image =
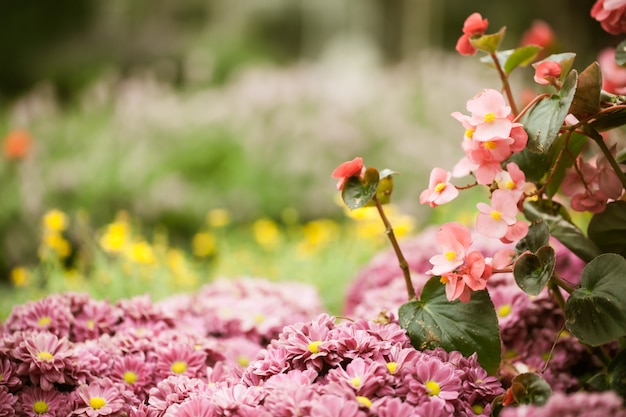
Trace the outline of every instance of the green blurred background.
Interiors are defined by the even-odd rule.
[[[70,0],[21,2],[0,0],[0,137],[15,129],[24,129],[33,136],[33,150],[24,161],[2,161],[0,168],[0,278],[15,266],[37,262],[40,217],[53,207],[68,213],[87,212],[94,228],[109,223],[120,209],[139,217],[145,227],[167,227],[172,241],[188,242],[210,209],[227,208],[238,223],[262,217],[280,220],[288,209],[303,221],[320,217],[343,218],[343,211],[334,200],[336,192],[330,172],[339,163],[361,154],[367,165],[396,170],[396,202],[425,225],[430,213],[417,203],[419,193],[425,186],[428,173],[436,165],[450,168],[462,154],[457,144],[463,132],[449,116],[452,111],[464,111],[465,101],[485,87],[499,87],[496,77],[474,59],[458,57],[453,50],[465,18],[476,10],[490,21],[489,33],[507,25],[506,47],[516,47],[523,32],[538,18],[551,25],[557,37],[559,50],[578,52],[576,66],[582,68],[594,60],[599,49],[619,41],[604,34],[588,13],[594,0],[469,1],[465,0],[202,0],[170,1],[160,0],[108,1]]]

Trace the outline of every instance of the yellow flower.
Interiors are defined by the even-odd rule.
[[[99,242],[103,250],[110,253],[120,253],[128,241],[130,234],[128,223],[124,221],[116,221],[107,225],[105,233],[100,238]]]
[[[62,236],[60,232],[55,231],[51,231],[44,234],[43,238],[43,242],[44,250],[48,249],[55,253],[58,257],[65,258],[70,255],[71,251],[71,246],[69,242]]]
[[[178,249],[169,249],[166,256],[167,264],[173,274],[177,284],[189,287],[197,284],[198,278],[190,269],[183,252]]]
[[[328,219],[320,219],[311,221],[302,226],[303,240],[299,246],[299,251],[303,254],[311,254],[323,247],[323,246],[336,239],[339,234],[339,227],[336,222]]]
[[[216,209],[210,210],[207,214],[206,220],[208,225],[212,228],[219,228],[227,226],[231,221],[231,216],[229,211],[225,209],[218,208]]]
[[[132,261],[139,264],[143,264],[147,265],[156,263],[156,258],[153,251],[151,246],[147,242],[143,241],[137,241],[130,245],[126,253],[127,258]]]
[[[273,249],[279,244],[280,240],[280,231],[278,225],[271,219],[264,218],[258,220],[254,222],[253,227],[253,231],[254,237],[257,243],[261,246],[268,250]]]
[[[61,211],[57,209],[52,209],[45,213],[43,217],[43,226],[46,231],[60,232],[66,229],[68,224],[68,220],[66,214]]]
[[[215,253],[216,245],[216,240],[214,234],[207,232],[198,232],[193,236],[192,245],[193,255],[200,257],[207,257],[212,255]]]
[[[28,285],[29,281],[29,274],[27,269],[23,267],[16,267],[11,270],[11,281],[14,286],[19,287],[23,287]]]

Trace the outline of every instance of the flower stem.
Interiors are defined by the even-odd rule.
[[[508,99],[511,110],[514,115],[517,115],[518,112],[517,109],[510,86],[507,75],[502,68],[498,59],[497,54],[494,52],[490,54],[490,55],[494,63],[496,69],[499,75],[503,85],[503,88]]]
[[[385,232],[391,243],[397,258],[405,280],[409,301],[414,300],[416,297],[415,289],[412,283],[409,267],[396,238],[392,227],[386,215],[385,214],[381,204],[376,195],[375,194],[372,198],[385,227]]]

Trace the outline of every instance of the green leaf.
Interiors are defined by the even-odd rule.
[[[445,288],[439,281],[440,277],[433,277],[424,286],[420,299],[408,302],[400,307],[399,314],[400,326],[406,329],[413,346],[420,350],[442,347],[447,351],[459,351],[465,355],[470,355],[476,352],[480,363],[490,374],[495,374],[500,366],[501,356],[501,346],[500,335],[497,317],[494,306],[487,291],[482,290],[473,293],[469,302],[465,303],[456,300],[451,302],[446,299]]]
[[[553,248],[549,246],[543,246],[535,254],[527,253],[520,256],[514,264],[513,273],[516,282],[521,289],[528,294],[535,296],[539,294],[543,289],[552,275],[554,271],[556,261],[555,252]]]
[[[512,51],[512,52],[505,61],[503,68],[505,73],[509,74],[516,68],[520,66],[524,67],[528,65],[533,61],[534,61],[538,54],[542,49],[540,46],[534,45],[526,45],[518,48]]]
[[[579,76],[575,95],[569,112],[581,119],[600,112],[600,98],[602,82],[602,76],[598,62],[594,62],[581,72]]]
[[[616,253],[626,257],[626,201],[616,201],[608,204],[604,211],[593,216],[588,227],[588,234],[590,239],[597,244],[598,247],[605,252]]]
[[[567,150],[561,154],[560,159],[557,161],[560,151],[566,144],[567,134],[560,135],[554,143],[549,152],[549,167],[557,165],[546,188],[546,193],[549,197],[553,197],[557,192],[560,187],[565,175],[567,169],[574,165],[575,159],[581,151],[589,138],[585,135],[573,132],[567,142]]]
[[[615,53],[615,60],[618,65],[622,66],[626,66],[626,40],[620,43],[616,48]]]
[[[509,158],[508,162],[515,162],[526,175],[526,180],[536,182],[541,180],[547,173],[550,167],[548,164],[548,154],[542,154],[530,151],[528,148],[524,148],[523,150],[514,154]]]
[[[377,199],[380,204],[389,204],[393,190],[393,179],[392,174],[396,173],[387,169],[380,172],[380,179],[378,185],[376,193]],[[376,204],[372,198],[365,206],[373,206]]]
[[[541,247],[546,246],[549,242],[550,234],[548,225],[542,221],[535,221],[530,226],[527,235],[517,243],[516,250],[518,253],[522,253],[526,251],[530,251],[533,253],[537,252]]]
[[[568,113],[576,91],[577,72],[574,70],[567,76],[559,94],[554,94],[539,101],[524,116],[521,121],[528,135],[528,143],[527,148],[536,153],[547,153],[553,143],[559,134],[559,132]]]
[[[379,180],[379,176],[378,171],[374,168],[368,168],[365,172],[362,178],[355,176],[349,177],[344,184],[342,192],[342,198],[345,204],[352,210],[365,206],[370,201],[377,191]]]
[[[522,373],[513,378],[511,388],[514,398],[518,404],[527,404],[544,405],[552,394],[551,386],[540,376],[534,373]]]
[[[609,389],[613,390],[623,397],[626,397],[626,350],[622,350],[611,362],[607,370],[607,380],[609,385]]]
[[[558,203],[550,200],[531,201],[527,200],[524,204],[524,214],[528,220],[533,221],[542,220],[549,226],[550,234],[584,261],[588,262],[602,253],[593,241],[586,237],[578,227],[572,223],[567,210]]]
[[[626,109],[617,107],[616,110],[612,111],[605,112],[597,116],[589,125],[594,129],[600,132],[608,130],[625,125],[626,125]]]
[[[594,259],[584,268],[581,280],[581,287],[573,292],[568,299],[565,305],[566,328],[582,342],[595,347],[612,341],[626,334],[626,259],[616,254],[602,254]]]
[[[492,34],[487,34],[474,38],[470,38],[470,44],[477,49],[489,54],[494,53],[497,51],[500,44],[505,34],[507,28],[503,27],[496,33]]]

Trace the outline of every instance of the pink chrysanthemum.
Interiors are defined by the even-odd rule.
[[[311,417],[365,417],[367,414],[359,408],[359,404],[357,401],[349,399],[332,394],[326,394],[321,396],[316,400],[312,402],[310,414]]]
[[[77,357],[70,342],[65,338],[59,338],[54,334],[46,332],[39,332],[35,333],[25,333],[20,336],[24,337],[13,355],[19,362],[17,372],[18,375],[28,377],[32,384],[41,386],[42,389],[49,390],[53,388],[55,383],[72,383],[71,375],[74,373]]]
[[[405,366],[403,370],[403,379],[409,391],[406,398],[408,402],[417,405],[425,401],[430,397],[436,397],[446,402],[446,408],[449,412],[453,411],[461,389],[461,380],[455,367],[448,363],[443,362],[437,358],[423,355],[413,362],[412,366]]]
[[[142,353],[131,355],[117,355],[113,360],[113,364],[111,369],[110,378],[114,381],[125,384],[137,395],[141,398],[147,397],[147,391],[153,384],[152,372],[153,368],[153,363],[146,362],[145,355]]]
[[[529,405],[524,405],[517,407],[508,407],[504,408],[501,414],[502,417],[550,417],[556,416],[567,417],[603,417],[607,416],[616,417],[626,417],[626,409],[623,408],[622,400],[615,392],[607,391],[608,392],[596,393],[581,392],[570,395],[560,393],[554,393],[543,406]]]
[[[7,387],[0,385],[0,417],[13,417],[16,415],[14,406],[18,399],[16,396],[9,392]]]
[[[159,378],[164,378],[174,375],[184,375],[190,377],[201,377],[206,376],[206,356],[205,352],[196,349],[194,345],[181,342],[173,342],[165,346],[158,347],[154,353],[155,369],[155,375]]]
[[[0,354],[0,385],[7,386],[8,390],[13,392],[20,388],[22,384],[21,379],[17,376],[16,371],[17,366],[15,362],[9,360],[9,358],[1,358]]]
[[[125,402],[119,387],[106,377],[92,382],[88,385],[80,385],[77,389],[74,396],[75,403],[73,415],[83,417],[116,416],[125,409]]]
[[[45,391],[38,387],[25,386],[19,394],[20,411],[24,416],[33,417],[64,417],[70,414],[71,410],[69,403],[67,394],[54,390]]]
[[[150,407],[160,413],[164,412],[167,408],[176,403],[181,403],[193,393],[201,392],[207,389],[207,384],[201,380],[196,378],[192,378],[182,375],[178,375],[168,377],[158,382],[157,385],[149,390],[149,394],[148,403]]]
[[[359,396],[371,397],[384,385],[387,374],[387,369],[382,363],[369,360],[365,360],[360,357],[356,357],[344,369],[340,367],[333,369],[327,374],[327,380],[336,382],[350,389],[354,390],[355,394]]]
[[[195,397],[193,398],[189,398],[181,403],[171,405],[166,411],[163,417],[213,417],[217,415],[214,406],[208,397]]]
[[[7,327],[11,332],[32,330],[33,331],[48,331],[60,337],[68,337],[70,332],[70,327],[73,317],[70,308],[66,299],[59,295],[52,295],[26,304],[17,309],[13,310],[6,323]]]
[[[91,339],[96,339],[103,334],[113,334],[116,325],[121,318],[120,311],[105,301],[98,301],[90,299],[81,306],[81,310],[76,314],[72,329],[72,337],[74,341],[85,341]]]

